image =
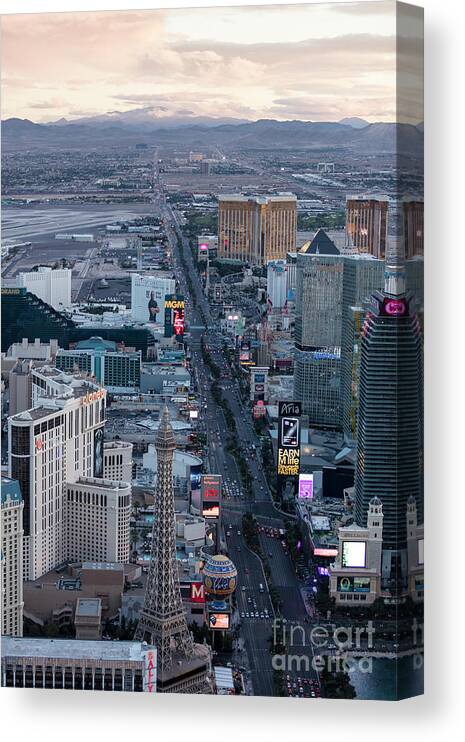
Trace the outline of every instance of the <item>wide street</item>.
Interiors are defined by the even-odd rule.
[[[181,291],[186,297],[186,313],[190,326],[190,336],[185,338],[191,352],[191,364],[201,399],[204,430],[207,435],[208,462],[211,473],[222,474],[224,486],[222,516],[228,553],[238,569],[237,610],[236,620],[240,622],[240,636],[243,641],[254,695],[275,695],[270,641],[273,635],[274,612],[261,561],[247,546],[242,533],[242,514],[252,511],[259,524],[283,530],[285,525],[282,515],[273,505],[271,494],[259,457],[260,442],[253,425],[250,413],[242,401],[238,382],[231,374],[229,364],[224,353],[220,333],[215,325],[194,264],[188,240],[184,237],[175,212],[169,206],[163,206],[162,211],[165,221],[165,226],[178,267],[177,275]],[[263,552],[270,565],[272,586],[276,589],[281,603],[280,618],[303,627],[292,648],[312,655],[308,638],[311,627],[298,580],[288,553],[284,550],[280,539],[261,534],[260,539]],[[228,402],[235,419],[239,441],[252,477],[252,494],[249,500],[244,497],[235,460],[224,448],[228,430],[223,411],[213,398],[211,390],[212,375],[203,358],[201,347],[202,335],[213,361],[219,366],[221,374],[219,381],[223,397]],[[182,268],[178,246],[178,237],[182,240],[184,257],[190,277],[195,300],[195,306]],[[317,683],[317,674],[313,671],[299,673]],[[300,638],[305,630],[305,641]]]

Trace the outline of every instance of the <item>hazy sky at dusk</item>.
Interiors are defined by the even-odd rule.
[[[2,73],[3,77],[2,118],[14,116],[46,121],[140,108],[150,109],[154,116],[181,115],[229,116],[252,119],[258,118],[332,120],[355,115],[374,121],[392,121],[395,117],[395,62],[396,58],[394,2],[338,4],[334,5],[282,6],[50,14],[3,16],[2,21]],[[421,70],[415,61],[416,45],[409,42],[404,52],[412,89],[419,85]],[[417,120],[421,119],[420,100]]]

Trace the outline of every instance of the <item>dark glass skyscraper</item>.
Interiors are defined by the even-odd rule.
[[[419,322],[409,298],[391,298],[378,291],[372,297],[371,307],[366,316],[362,330],[360,372],[358,432],[358,449],[356,479],[356,519],[358,524],[366,527],[367,513],[370,500],[377,495],[382,501],[384,515],[383,548],[404,549],[406,544],[406,512],[408,496],[413,495],[417,502],[418,513],[422,511],[422,426],[423,420],[422,403],[421,338]]]
[[[423,523],[423,398],[421,329],[413,296],[405,291],[405,267],[403,251],[402,211],[390,202],[390,237],[386,254],[385,291],[373,293],[362,327],[360,369],[355,512],[357,525],[366,526],[369,503],[374,496],[382,501],[384,515],[382,569],[382,586],[394,594],[405,588],[407,577],[407,501],[412,496],[417,503],[418,522]]]

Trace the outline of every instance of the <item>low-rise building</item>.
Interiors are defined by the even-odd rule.
[[[101,640],[101,628],[102,606],[100,598],[93,598],[89,599],[79,598],[76,605],[74,624],[76,632],[76,639],[81,640]]]
[[[2,641],[2,687],[42,688],[57,689],[150,692],[156,692],[156,648],[140,642],[125,641],[111,642],[57,639],[4,637]]]

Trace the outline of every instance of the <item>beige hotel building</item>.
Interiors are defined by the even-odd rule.
[[[233,259],[259,266],[265,265],[270,260],[285,259],[288,252],[295,252],[296,246],[297,214],[297,197],[289,192],[276,195],[251,197],[242,195],[219,195],[218,230],[218,258],[223,259]]]
[[[110,474],[129,473],[129,464],[122,465],[131,449],[116,445],[105,461],[104,429],[106,396],[105,390],[79,374],[69,374],[47,366],[33,371],[32,390],[33,407],[10,417],[8,423],[9,477],[18,480],[24,504],[23,517],[23,567],[25,580],[35,580],[72,558],[100,561],[127,561],[129,557],[129,517],[131,484],[127,482],[103,478]]]
[[[1,604],[1,636],[22,636],[23,630],[23,561],[22,557],[23,539],[23,502],[18,482],[6,477],[2,477],[1,484],[0,554]]]

